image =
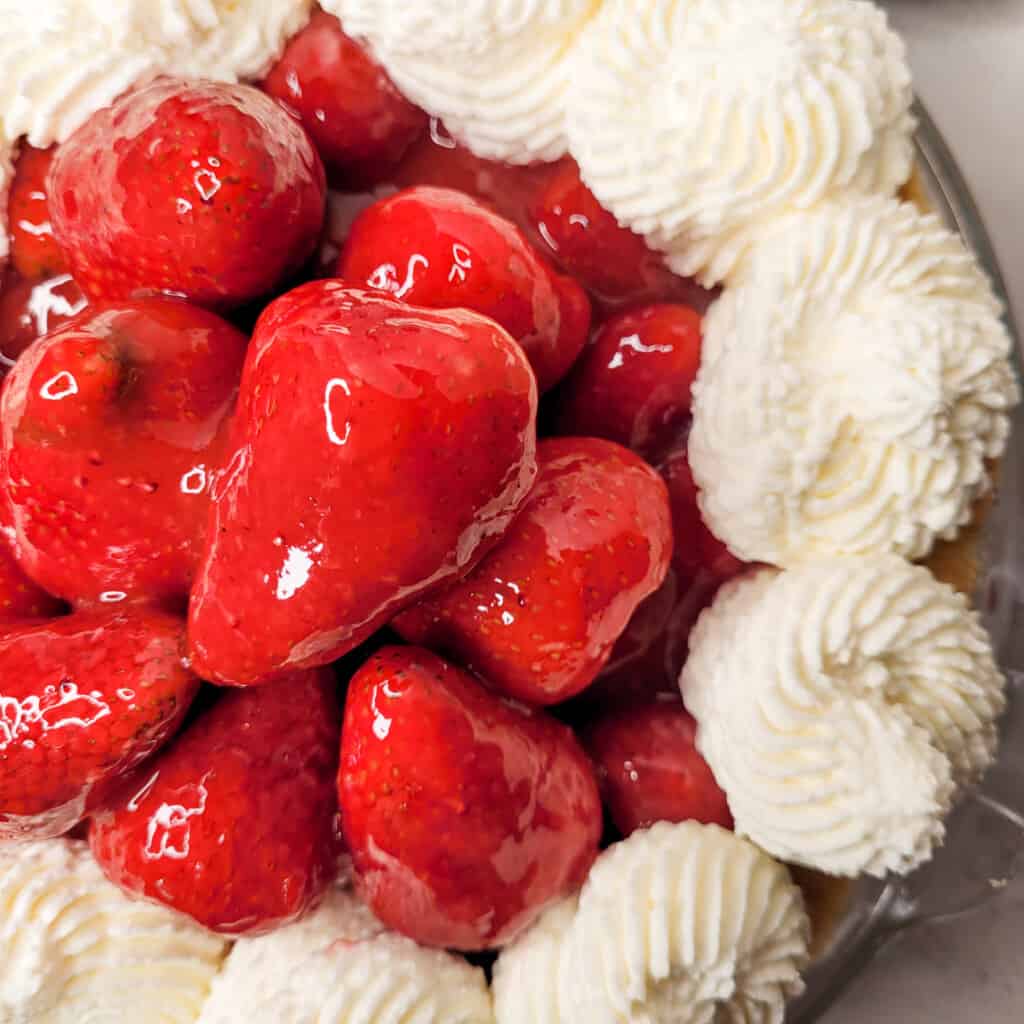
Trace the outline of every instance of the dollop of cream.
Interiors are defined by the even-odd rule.
[[[313,0],[164,0],[154,5],[125,0],[50,0],[43,4],[14,4],[5,16],[0,41],[0,136],[12,142],[24,134],[34,146],[45,147],[64,140],[94,112],[109,105],[120,93],[161,73],[233,82],[261,75],[281,52],[288,38],[307,21]]]
[[[928,554],[937,538],[952,538],[971,518],[975,501],[990,488],[989,462],[1004,454],[1010,430],[1010,412],[1021,396],[1010,360],[1012,342],[991,285],[959,238],[908,204],[881,198],[863,198],[781,218],[757,246],[705,320],[701,370],[695,386],[689,456],[707,525],[740,557],[786,567],[825,557],[894,552],[915,560]]]
[[[565,1024],[620,1024],[625,1021],[642,1021],[646,1024],[703,1024],[719,1020],[742,1024],[782,1024],[787,1000],[802,992],[800,973],[808,961],[810,926],[801,894],[785,867],[747,841],[718,827],[689,822],[681,824],[660,823],[610,847],[596,862],[580,895],[579,908],[564,940],[560,966],[561,1021]]]
[[[84,842],[53,840],[0,847],[0,1024],[80,1024],[84,1021],[129,1021],[145,1024],[192,1024],[197,1020],[228,944],[166,908],[129,899],[103,877]]]
[[[571,60],[566,105],[569,146],[587,185],[617,218],[666,253],[672,270],[711,286],[728,278],[751,242],[771,219],[790,209],[805,209],[834,196],[894,191],[908,178],[912,161],[911,80],[903,44],[877,5],[859,0],[607,0],[579,37]]]
[[[680,684],[685,702],[698,721],[698,746],[728,797],[738,830],[774,856],[836,875],[907,873],[928,859],[944,834],[944,819],[959,788],[973,782],[993,760],[997,741],[996,721],[1004,706],[1005,684],[984,629],[964,597],[922,568],[890,555],[822,562],[784,571],[764,569],[726,585],[696,625]]]
[[[582,28],[601,5],[601,0],[415,0],[326,0],[321,6],[339,16],[346,31],[367,41],[398,87],[413,101],[443,120],[447,129],[480,156],[518,164],[557,159],[567,151],[564,95],[568,84],[568,57]]]
[[[564,1019],[560,1008],[559,981],[563,971],[562,960],[566,937],[577,913],[577,899],[573,897],[552,906],[523,934],[502,950],[494,966],[492,988],[496,1024],[560,1024]]]
[[[278,1024],[392,1024],[408,1021],[418,1024],[493,1024],[491,1001],[484,973],[461,958],[443,951],[427,949],[387,930],[350,891],[335,887],[318,910],[300,922],[258,938],[238,940],[214,986],[200,1019],[201,1024],[248,1024],[271,1020]]]

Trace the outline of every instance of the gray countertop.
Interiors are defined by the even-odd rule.
[[[981,209],[1004,271],[1018,322],[1024,325],[1024,0],[889,0],[892,20],[908,41],[918,91],[950,145]],[[1018,878],[987,908],[957,920],[921,927],[895,940],[824,1018],[824,1024],[1019,1024],[1024,1023],[1024,878]]]

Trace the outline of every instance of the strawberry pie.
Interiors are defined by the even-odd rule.
[[[934,855],[954,802],[992,763],[1006,684],[956,565],[971,560],[966,529],[980,520],[1019,394],[994,288],[954,234],[897,195],[913,167],[911,91],[903,44],[866,0],[518,0],[502,4],[384,0],[159,3],[45,0],[5,14],[0,64],[0,1024],[111,1021],[482,1024],[780,1024],[830,926],[814,896],[830,880],[910,872]]]

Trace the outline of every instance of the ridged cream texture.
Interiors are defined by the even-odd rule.
[[[566,153],[565,94],[568,83],[567,59],[584,25],[601,5],[601,0],[415,0],[325,0],[323,7],[339,16],[347,32],[365,39],[397,85],[411,99],[444,121],[447,129],[481,156],[517,163],[556,159]]]
[[[227,947],[226,942],[169,910],[145,902],[131,901],[103,877],[84,842],[58,841],[0,845],[0,1024],[191,1024],[196,1021]]]
[[[774,856],[836,875],[906,873],[927,860],[944,835],[943,821],[959,788],[976,780],[992,761],[997,743],[996,720],[1003,709],[1005,684],[984,629],[964,597],[922,568],[891,555],[825,562],[780,572],[766,568],[727,585],[697,623],[680,684],[685,703],[699,723],[698,745],[728,797],[738,830]]]
[[[809,208],[829,197],[874,192],[893,193],[908,177],[912,161],[911,81],[904,46],[877,5],[859,0],[605,0],[602,11],[581,34],[571,64],[566,102],[569,147],[588,186],[619,221],[645,236],[654,247],[665,252],[672,270],[711,285],[725,280],[764,225],[785,210]]]
[[[422,948],[410,940],[386,931],[349,890],[333,889],[322,906],[302,922],[258,938],[238,940],[215,984],[200,1024],[256,1024],[265,1020],[280,1024],[493,1024],[490,994],[483,972],[450,953]]]
[[[230,81],[259,76],[279,54],[287,40],[308,18],[312,0],[160,0],[145,4],[132,0],[40,0],[36,4],[3,0],[0,4],[0,68],[0,134],[10,143],[25,134],[33,145],[44,147],[64,140],[92,114],[132,86],[161,73]]]
[[[559,986],[566,935],[576,916],[577,901],[575,897],[562,901],[546,911],[526,932],[502,950],[494,966],[492,988],[496,1024],[559,1024],[563,1020],[559,1004]]]
[[[802,991],[801,972],[808,961],[810,926],[801,893],[785,868],[749,842],[718,827],[689,822],[676,825],[660,823],[610,847],[596,862],[580,896],[579,909],[567,933],[560,968],[561,1024],[782,1024],[787,1001]]]
[[[707,524],[740,558],[786,567],[825,557],[893,552],[915,559],[927,555],[937,538],[952,538],[971,518],[975,501],[990,488],[989,462],[1005,452],[1018,388],[1010,360],[1012,342],[991,285],[959,238],[908,204],[875,198],[832,204],[781,219],[757,247],[705,320],[701,369],[695,387],[689,454]]]

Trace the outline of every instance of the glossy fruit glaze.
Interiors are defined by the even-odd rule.
[[[558,396],[557,430],[560,434],[604,437],[629,447],[654,462],[676,445],[689,423],[692,400],[691,390],[699,368],[701,345],[701,318],[695,310],[684,305],[660,304],[641,306],[613,316],[603,324],[574,367]]]
[[[23,622],[30,620],[53,618],[61,614],[65,609],[64,603],[49,594],[27,577],[14,557],[5,540],[0,545],[0,622],[6,631],[7,624]]]
[[[205,679],[238,684],[258,682],[290,668],[326,663],[356,646],[403,607],[470,568],[501,535],[525,499],[535,475],[536,384],[520,348],[497,325],[471,312],[414,309],[385,296],[347,289],[341,281],[307,283],[270,305],[260,319],[248,351],[236,422],[235,448],[213,498],[206,549],[191,600],[189,634],[192,661]]]
[[[49,206],[48,176],[55,151],[53,147],[42,151],[25,143],[20,151],[8,199],[8,219],[11,243],[10,260],[17,273],[27,280],[38,281],[64,274],[67,269],[66,261],[54,237]]]
[[[323,218],[325,189],[323,166],[308,136],[285,108],[253,87],[163,79],[126,95],[92,117],[60,147],[50,172],[50,207],[54,233],[78,284],[93,298],[127,298],[139,293],[169,291],[201,306],[224,310],[262,295],[302,264],[312,251]]]
[[[549,438],[538,444],[538,479],[525,506],[502,540],[469,576],[446,591],[424,601],[395,619],[394,626],[406,640],[442,651],[474,670],[500,691],[534,704],[556,704],[576,695],[594,680],[638,605],[661,585],[670,562],[672,539],[667,494],[662,480],[639,457],[614,443],[592,438]]]
[[[46,622],[5,628],[0,643],[0,839],[54,837],[66,832],[109,795],[107,785],[151,755],[178,729],[200,682],[182,666],[183,626],[177,619],[143,610],[80,613]]]
[[[488,693],[473,677],[423,649],[395,646],[377,652],[351,680],[346,706],[339,785],[344,833],[353,856],[359,890],[384,923],[424,943],[467,950],[491,949],[511,939],[537,916],[546,905],[580,886],[597,851],[603,819],[592,767],[566,726]]]
[[[216,315],[170,298],[149,299],[92,305],[38,343],[18,361],[6,380],[0,405],[0,426],[7,477],[2,492],[12,526],[12,546],[24,571],[49,592],[72,602],[115,603],[128,599],[147,599],[184,605],[206,522],[209,484],[221,458],[221,427],[234,404],[247,338]]]
[[[383,69],[364,49],[342,31],[338,18],[317,9],[305,28],[294,36],[262,84],[261,89],[294,109],[321,156],[334,185],[351,191],[384,181],[419,135],[426,133],[427,116],[396,89]]]
[[[695,721],[677,702],[652,702],[617,708],[593,719],[583,731],[582,742],[596,765],[604,803],[615,826],[623,837],[660,821],[680,822],[694,820],[731,829],[733,822],[726,798],[695,744],[697,726]]]
[[[236,935],[261,933],[295,920],[314,907],[336,875],[341,852],[335,784],[341,715],[334,676],[328,669],[296,674],[273,686],[226,693],[181,736],[121,786],[115,798],[92,819],[89,843],[106,876],[123,888],[186,913],[213,931]]]
[[[70,274],[61,274],[41,281],[19,278],[13,275],[0,289],[0,376],[6,374],[20,355],[31,343],[67,321],[86,307],[88,301]]]
[[[555,273],[543,263],[521,231],[480,202],[454,190],[417,187],[376,202],[356,219],[350,230],[337,264],[337,276],[355,286],[381,289],[410,304],[434,308],[468,308],[496,321],[523,346],[542,392],[553,386],[572,366],[588,337],[591,309],[585,293],[574,280]]]

